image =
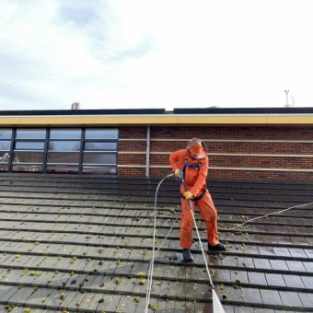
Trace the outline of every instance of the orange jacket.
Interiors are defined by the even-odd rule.
[[[183,150],[178,150],[174,152],[170,155],[169,160],[171,166],[174,172],[177,169],[183,170],[185,160],[191,164],[201,164],[200,169],[186,167],[185,174],[185,178],[184,178],[187,189],[196,197],[200,195],[206,188],[206,181],[208,170],[209,161],[207,153],[204,150],[206,158],[193,160],[188,155],[188,149]],[[184,191],[183,186],[181,186],[181,192],[183,195]]]

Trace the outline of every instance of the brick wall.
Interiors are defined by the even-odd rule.
[[[172,151],[185,148],[189,140],[194,137],[200,138],[207,144],[210,163],[209,178],[216,179],[276,180],[313,181],[313,156],[313,127],[308,128],[304,127],[205,127],[192,127],[150,126],[150,167],[149,172],[151,177],[163,177],[171,172],[168,161],[169,156]],[[118,171],[118,175],[145,175],[147,127],[120,127],[120,133]]]

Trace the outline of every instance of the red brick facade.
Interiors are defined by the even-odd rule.
[[[191,138],[196,137],[203,139],[207,146],[210,160],[209,178],[216,179],[276,180],[313,181],[313,156],[313,127],[212,127],[204,126],[198,127],[178,126],[150,126],[150,155],[149,160],[150,164],[149,173],[150,177],[161,177],[170,173],[171,169],[168,162],[168,158],[171,152],[178,149],[184,149]],[[131,175],[146,176],[147,126],[140,127],[119,127],[119,136],[118,175]]]

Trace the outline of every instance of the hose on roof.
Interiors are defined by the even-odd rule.
[[[284,212],[286,212],[295,208],[302,207],[306,206],[313,205],[313,202],[309,202],[311,203],[307,203],[290,207],[286,209],[281,210],[276,212],[270,213],[257,217],[250,219],[245,222],[241,224],[239,224],[231,228],[223,228],[219,227],[219,230],[230,231],[230,230],[234,230],[240,228],[244,225],[256,220],[267,217],[272,215],[276,215],[280,214]]]
[[[155,195],[154,206],[154,217],[153,236],[152,257],[152,258],[149,265],[149,269],[147,281],[147,292],[146,294],[145,313],[148,313],[150,298],[152,286],[152,282],[154,266],[154,260],[156,255],[163,245],[171,231],[172,231],[174,224],[177,220],[173,221],[170,229],[161,244],[156,252],[155,251],[155,247],[156,227],[156,220],[157,202],[157,198],[159,189],[164,180],[174,175],[174,173],[173,173],[164,177],[159,183],[156,189]]]

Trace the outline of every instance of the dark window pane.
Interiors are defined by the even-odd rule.
[[[17,129],[16,134],[16,138],[19,139],[45,139],[46,133],[46,129]]]
[[[0,150],[10,150],[11,141],[0,141]]]
[[[81,129],[51,129],[50,132],[50,139],[81,139]]]
[[[2,164],[0,164],[0,172],[7,172],[8,168],[8,165]]]
[[[72,166],[47,166],[46,171],[47,174],[78,174],[78,167],[76,166],[70,167]]]
[[[14,150],[43,150],[44,148],[44,142],[33,142],[27,141],[29,142],[21,141],[16,141],[15,144]]]
[[[117,139],[118,137],[118,130],[116,129],[86,129],[85,132],[85,139]]]
[[[31,153],[14,153],[13,156],[13,163],[43,163],[43,153],[35,153],[29,152]]]
[[[0,154],[0,162],[8,162],[9,160],[9,154],[7,153],[5,153],[1,151]]]
[[[117,149],[117,143],[115,142],[85,142],[85,150],[111,150],[116,151]]]
[[[47,163],[79,163],[79,153],[49,153],[47,159]]]
[[[12,129],[0,129],[0,139],[11,139],[12,137]]]
[[[107,166],[95,167],[83,166],[83,174],[116,174],[116,167],[114,166]]]
[[[84,153],[83,159],[83,163],[86,164],[116,164],[116,154],[97,153]]]
[[[51,151],[80,151],[80,141],[50,141],[48,145],[48,150]]]
[[[42,166],[40,165],[15,165],[13,166],[12,167],[12,171],[15,172],[31,172],[35,173],[42,172]]]

